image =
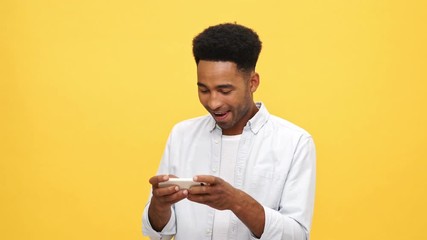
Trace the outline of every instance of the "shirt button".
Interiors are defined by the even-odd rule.
[[[218,144],[219,143],[218,140],[214,140],[215,144]]]
[[[216,168],[212,168],[212,171],[215,172],[217,171]]]
[[[209,234],[211,233],[211,229],[206,229],[206,233]]]

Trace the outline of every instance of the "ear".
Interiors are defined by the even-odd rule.
[[[257,89],[259,85],[260,81],[260,78],[258,73],[254,72],[252,72],[251,75],[249,82],[249,85],[251,93],[254,93]]]

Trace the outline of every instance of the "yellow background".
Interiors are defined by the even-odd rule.
[[[318,154],[318,173],[315,212],[312,233],[312,240],[357,239],[426,239],[427,193],[426,155],[427,133],[427,64],[426,1],[359,0],[289,1],[140,1],[86,1],[25,1],[1,0],[0,8],[0,239],[141,239],[141,213],[150,191],[148,180],[155,172],[170,129],[176,122],[206,113],[197,99],[195,66],[191,51],[191,39],[207,26],[225,22],[236,22],[252,27],[259,33],[264,45],[257,69],[261,76],[261,84],[255,100],[262,100],[271,112],[304,127],[315,137]]]

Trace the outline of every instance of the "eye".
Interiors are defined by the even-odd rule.
[[[224,95],[227,95],[231,93],[233,91],[231,90],[221,90],[220,93]]]
[[[199,92],[202,93],[207,93],[210,91],[206,89],[199,88]]]

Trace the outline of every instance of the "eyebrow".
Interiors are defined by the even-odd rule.
[[[222,84],[214,87],[217,89],[228,89],[233,88],[235,87],[231,84]],[[200,87],[203,87],[208,88],[205,84],[198,82],[197,81],[197,85]]]
[[[197,86],[202,87],[206,87],[207,89],[207,86],[202,83],[198,82],[197,81]]]
[[[224,84],[216,86],[217,89],[225,89],[234,88],[234,86],[230,84]]]

